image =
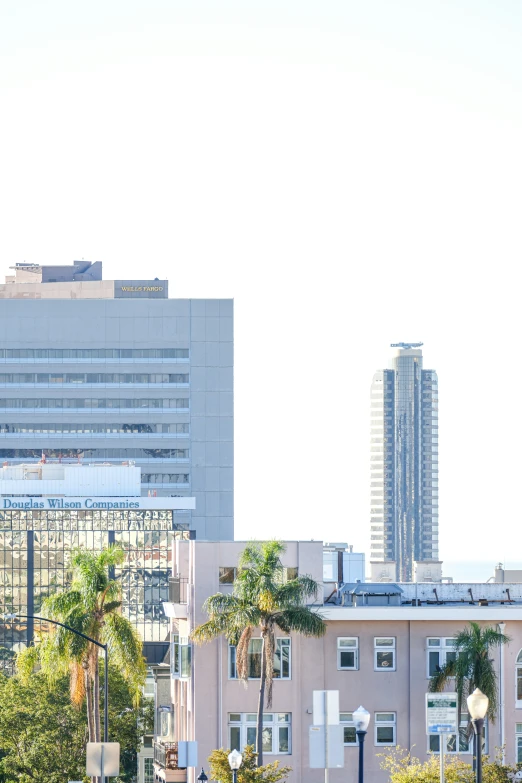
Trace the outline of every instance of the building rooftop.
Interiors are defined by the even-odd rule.
[[[5,276],[5,284],[0,284],[0,299],[89,299],[168,298],[168,281],[156,278],[141,280],[102,280],[102,261],[75,260],[71,265],[41,265],[34,263],[18,263],[11,267],[15,274]]]

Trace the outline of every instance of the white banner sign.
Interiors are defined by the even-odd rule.
[[[450,693],[430,693],[426,694],[426,727],[427,734],[438,734],[442,733],[453,734],[457,734],[457,694],[452,692]]]

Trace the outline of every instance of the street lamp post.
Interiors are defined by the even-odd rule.
[[[359,746],[359,760],[358,783],[363,783],[364,779],[364,742],[370,719],[370,713],[361,705],[353,714],[353,722],[354,720]]]
[[[473,692],[467,699],[468,710],[471,717],[475,735],[476,776],[476,783],[482,783],[482,739],[484,720],[488,709],[489,699],[480,689],[476,688]]]
[[[228,756],[229,765],[232,771],[232,783],[237,783],[237,772],[241,766],[242,760],[242,754],[237,751],[238,750],[233,750]]]
[[[104,742],[108,743],[108,649],[107,644],[103,644],[61,622],[37,616],[13,613],[3,615],[5,620],[13,620],[18,618],[38,620],[44,622],[50,623],[63,628],[89,641],[104,650]]]

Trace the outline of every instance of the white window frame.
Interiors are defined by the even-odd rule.
[[[283,647],[287,647],[289,652],[288,660],[289,664],[289,672],[288,676],[278,676],[275,672],[274,668],[274,679],[278,681],[281,680],[292,680],[292,648],[291,637],[285,637],[276,637],[275,642],[274,658]],[[236,652],[236,645],[228,645],[228,679],[233,680],[237,679],[237,673],[235,656]],[[261,637],[253,637],[250,641],[259,640]],[[259,680],[259,677],[248,677],[252,680]]]
[[[340,712],[340,724],[343,729],[343,745],[346,747],[356,747],[358,744],[358,739],[356,734],[353,742],[345,741],[344,728],[353,728],[355,733],[356,728],[353,719],[353,713],[349,712]]]
[[[263,755],[292,755],[292,713],[264,713],[263,720],[263,729],[271,729],[272,746],[271,750],[263,749]],[[256,731],[257,724],[257,713],[228,713],[228,746],[232,747],[231,734],[231,729],[235,728],[239,728],[240,734],[240,751],[243,751],[247,744],[254,744],[254,750],[256,747],[256,741],[248,743],[248,729]],[[281,746],[281,736],[284,729],[288,729],[288,750],[280,750]],[[239,715],[240,720],[234,720],[231,718]],[[250,733],[252,738],[252,731]]]
[[[142,758],[142,779],[143,783],[154,783],[154,761],[153,757],[147,756]],[[147,775],[146,768],[148,766],[152,766],[152,772]],[[147,765],[147,762],[151,762],[151,764]]]
[[[435,653],[436,651],[439,655],[439,661],[438,666],[443,667],[447,662],[448,653],[455,653],[454,643],[455,641],[454,637],[427,637],[426,646],[426,675],[428,679],[431,678],[430,671],[430,653]],[[438,642],[438,645],[434,644],[430,645],[430,642]]]
[[[232,586],[237,576],[237,568],[230,566],[219,566],[218,579],[219,585],[226,586]],[[233,581],[222,581],[222,576],[223,576],[222,572],[232,572],[233,576]]]
[[[358,637],[337,637],[337,669],[340,671],[353,671],[359,669],[359,641]],[[344,652],[354,652],[354,666],[341,666],[341,654]],[[342,642],[355,642],[351,645],[343,645]]]
[[[192,656],[192,647],[187,637],[182,637],[177,634],[172,634],[171,641],[171,677],[174,679],[185,679],[190,678],[191,674]]]
[[[383,712],[374,712],[374,743],[375,747],[389,747],[396,746],[397,742],[397,716],[396,712],[381,711]],[[377,735],[378,737],[378,729],[385,727],[393,727],[393,738],[392,742],[378,742]],[[389,719],[384,719],[384,716],[389,716],[394,716]],[[383,716],[380,720],[378,716]],[[388,637],[378,637],[381,638],[390,638]]]
[[[515,723],[515,752],[516,756],[515,760],[515,764],[522,763],[522,723]]]
[[[374,637],[374,671],[379,672],[383,672],[396,671],[396,637],[382,636],[380,637]],[[378,652],[391,652],[393,655],[393,666],[378,666],[377,660],[378,660]],[[381,643],[387,640],[391,640],[389,644],[378,644],[379,640]]]
[[[519,677],[522,683],[522,648],[518,654],[516,660],[515,683],[515,700],[517,709],[522,709],[522,699],[518,699],[518,683]],[[522,692],[522,685],[521,690]]]

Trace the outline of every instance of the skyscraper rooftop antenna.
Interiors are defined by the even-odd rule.
[[[423,346],[422,342],[415,343],[411,343],[399,342],[401,343],[391,344],[390,343],[390,347],[397,347],[402,349],[406,349],[419,348]]]

